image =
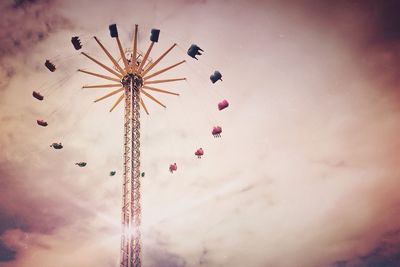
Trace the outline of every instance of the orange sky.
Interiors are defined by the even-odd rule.
[[[400,36],[395,11],[400,1],[388,1],[382,4],[372,1],[198,1],[98,1],[25,0],[1,2],[0,64],[0,266],[9,267],[39,266],[44,267],[111,267],[118,266],[120,229],[123,116],[122,105],[109,114],[114,98],[97,103],[92,102],[108,89],[80,90],[83,84],[99,84],[99,80],[75,71],[80,68],[103,72],[74,49],[69,41],[72,36],[80,36],[84,51],[104,62],[109,62],[92,38],[95,34],[116,56],[116,42],[109,37],[108,24],[117,23],[123,46],[129,47],[135,23],[139,25],[139,46],[142,51],[147,48],[150,29],[161,28],[160,39],[151,53],[154,58],[176,41],[179,46],[159,65],[164,67],[184,59],[189,61],[162,77],[187,77],[189,81],[164,85],[165,89],[181,93],[179,97],[154,93],[166,105],[165,109],[147,100],[150,116],[143,113],[141,129],[142,169],[146,174],[142,181],[144,266],[180,267],[203,266],[345,267],[400,266],[400,198],[398,193],[400,165],[400,124],[398,64]],[[194,42],[206,51],[197,61],[187,57],[186,50]],[[212,84],[208,77],[215,70],[221,71],[223,81]],[[58,66],[56,72],[50,73],[42,64],[49,58]],[[228,109],[218,112],[216,103],[226,98],[231,103]],[[211,128],[220,124],[223,130],[221,138],[212,138]],[[44,93],[45,100],[40,102],[31,97],[33,89]],[[200,146],[206,151],[201,161],[192,154]],[[63,142],[64,149],[57,151],[48,146],[54,142]],[[44,119],[50,124],[45,129],[36,125],[36,119]],[[168,165],[175,161],[179,171],[170,175]],[[89,163],[84,169],[73,164],[80,161]],[[117,176],[109,177],[111,170],[117,170]]]

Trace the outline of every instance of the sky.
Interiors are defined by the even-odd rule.
[[[143,266],[156,267],[228,266],[321,267],[400,267],[400,140],[400,96],[399,92],[400,24],[398,13],[400,1],[345,0],[333,1],[302,0],[292,1],[223,0],[119,1],[71,0],[5,0],[0,2],[0,215],[0,267],[38,266],[43,267],[117,267],[119,262],[121,189],[123,150],[123,105],[109,112],[115,98],[92,103],[110,89],[81,89],[82,85],[102,83],[99,79],[77,72],[77,68],[106,73],[71,47],[70,37],[79,36],[83,45],[82,50],[103,62],[109,62],[92,37],[96,35],[115,56],[118,52],[115,40],[109,37],[108,24],[117,23],[123,47],[130,47],[135,23],[139,25],[139,47],[142,52],[148,48],[150,29],[161,29],[160,38],[149,56],[156,58],[175,42],[179,45],[160,63],[160,68],[185,59],[186,63],[163,75],[167,78],[186,77],[187,81],[166,84],[159,87],[181,94],[177,96],[154,93],[168,108],[144,99],[151,115],[141,114],[141,166],[146,175],[142,179],[142,218]],[[191,44],[198,44],[204,51],[197,61],[187,56],[186,51]],[[212,84],[208,78],[217,69],[223,74],[222,81]],[[222,138],[214,138],[210,132],[216,124],[222,127]],[[57,66],[56,72],[50,73],[43,64],[47,58]],[[218,112],[217,103],[226,98],[231,105],[226,109]],[[43,93],[45,100],[40,102],[32,97],[33,90]],[[54,142],[63,142],[63,150],[55,150],[48,146]],[[175,161],[179,169],[171,175],[167,167]],[[45,119],[49,124],[46,128],[36,125],[36,119]],[[193,153],[201,146],[205,155],[199,160]],[[75,162],[86,161],[87,167],[79,168]],[[109,176],[109,171],[117,171],[116,176]]]

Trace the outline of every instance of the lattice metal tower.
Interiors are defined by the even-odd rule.
[[[83,86],[82,88],[108,88],[117,87],[119,88],[95,100],[94,103],[120,93],[120,95],[111,108],[110,112],[125,98],[124,127],[124,152],[122,188],[122,223],[120,267],[138,267],[142,266],[142,251],[140,225],[141,225],[141,202],[140,179],[140,108],[141,106],[148,115],[148,110],[142,98],[143,95],[165,108],[166,106],[149,93],[148,90],[175,95],[180,95],[176,93],[153,87],[150,85],[155,84],[185,80],[187,78],[181,78],[154,80],[151,79],[185,62],[184,60],[149,74],[149,72],[177,45],[174,44],[154,61],[148,59],[155,42],[158,42],[159,30],[152,29],[150,39],[151,43],[143,57],[138,51],[137,47],[138,29],[138,25],[135,25],[133,43],[133,47],[129,57],[124,50],[119,39],[116,24],[110,26],[110,36],[116,39],[120,57],[123,64],[121,66],[118,62],[97,38],[93,37],[113,64],[110,68],[84,52],[81,53],[114,76],[109,76],[80,69],[78,71],[107,80],[115,82],[110,84],[88,85]]]

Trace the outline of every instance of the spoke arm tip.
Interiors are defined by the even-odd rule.
[[[176,43],[175,43],[166,51],[156,60],[146,69],[142,72],[143,77],[144,76],[153,68],[170,52],[176,45]]]
[[[116,87],[120,87],[121,85],[120,83],[117,83],[113,84],[107,84],[91,85],[84,85],[83,84],[82,89],[91,88],[103,88]]]
[[[116,38],[117,43],[121,58],[124,64],[125,69],[125,73],[127,71],[129,71],[129,65],[127,59],[126,59],[124,51],[120,40],[118,36]]]
[[[142,93],[155,102],[162,106],[162,107],[166,108],[167,107],[153,96],[146,92],[142,89],[141,92]]]
[[[82,72],[87,74],[90,75],[105,79],[117,82],[120,82],[120,80],[115,78],[100,74],[80,69],[77,70],[80,72]]]
[[[153,87],[147,86],[143,86],[143,89],[145,89],[159,92],[173,95],[179,96],[179,93],[177,93],[161,89]]]
[[[146,52],[138,68],[138,71],[141,72],[142,72],[144,65],[145,65],[149,55],[154,45],[154,42],[151,42],[149,47]]]
[[[140,99],[140,103],[144,109],[147,115],[149,115],[149,113],[145,104],[142,98],[142,96]]]
[[[146,76],[142,79],[147,80],[149,79],[165,72],[169,70],[186,62],[186,60],[183,60],[179,62],[167,67],[157,71],[151,74]]]
[[[115,102],[112,107],[109,111],[110,112],[112,112],[117,105],[121,102],[125,95],[123,94],[125,93],[121,94],[120,96]]]
[[[80,53],[89,59],[94,62],[98,65],[112,74],[118,77],[118,78],[122,78],[123,76],[119,73],[115,71],[109,67],[102,63],[86,53],[84,52],[82,52]]]
[[[110,53],[103,45],[98,39],[97,37],[94,37],[96,41],[103,51],[111,61],[118,70],[122,75],[126,75],[126,73],[124,69],[122,69],[122,68],[115,59]]]
[[[146,81],[145,80],[144,85],[152,84],[161,83],[170,82],[179,81],[186,80],[185,76],[184,78],[180,78],[166,79],[158,80]]]
[[[107,98],[124,90],[123,87],[122,88],[115,90],[93,101],[96,102],[97,102]]]

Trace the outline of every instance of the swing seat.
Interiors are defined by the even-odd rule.
[[[224,100],[218,103],[218,108],[220,111],[228,107],[229,105],[228,101],[226,100]]]
[[[49,146],[52,147],[55,149],[62,149],[63,147],[64,146],[60,143],[51,143],[53,144]]]
[[[54,72],[56,69],[55,65],[48,60],[46,60],[45,65],[51,72]]]
[[[199,60],[195,57],[198,55],[202,55],[202,53],[200,51],[204,52],[201,48],[194,44],[192,44],[188,50],[187,53],[190,57],[195,58],[197,60]]]
[[[222,80],[222,75],[219,71],[215,71],[214,74],[213,73],[210,77],[210,81],[211,79],[212,83],[215,83],[219,80],[223,81]]]
[[[158,29],[153,29],[151,30],[150,41],[153,42],[158,42],[159,38],[160,30]]]
[[[175,162],[174,164],[170,164],[169,169],[171,173],[172,173],[172,172],[177,170],[177,165]]]
[[[219,136],[222,132],[222,127],[218,126],[214,127],[213,126],[212,134],[215,136]]]
[[[45,98],[39,93],[35,91],[34,90],[32,94],[33,96],[33,97],[41,101]]]
[[[73,45],[76,50],[80,50],[82,47],[80,40],[78,36],[75,36],[71,38],[71,41]]]
[[[48,126],[48,123],[43,120],[37,120],[37,124],[44,127]]]
[[[203,154],[204,156],[204,152],[202,148],[200,148],[196,150],[195,155],[199,157],[200,159]]]

